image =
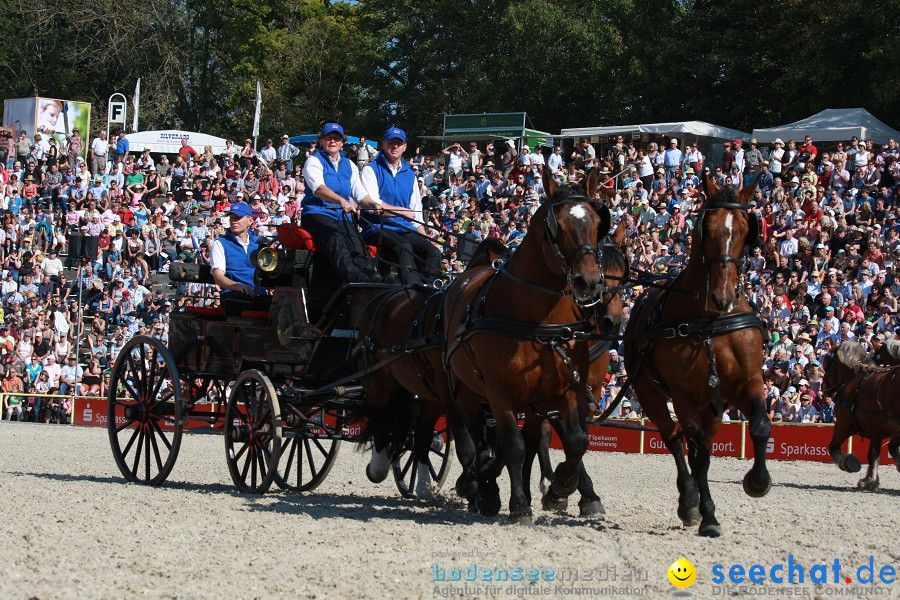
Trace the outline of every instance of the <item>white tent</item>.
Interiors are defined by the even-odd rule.
[[[202,153],[205,146],[211,146],[214,154],[221,154],[225,148],[225,139],[201,133],[176,130],[160,130],[156,131],[148,131],[126,134],[126,138],[129,142],[129,146],[132,153],[139,153],[148,148],[153,153],[177,154],[181,146],[181,139],[187,139],[189,145],[194,148],[197,152]]]
[[[814,142],[825,141],[849,141],[854,135],[860,139],[870,139],[879,144],[885,144],[889,138],[900,139],[900,133],[879,120],[863,108],[849,108],[847,109],[827,109],[805,119],[777,127],[754,129],[752,134],[760,143],[773,142],[776,138],[802,140],[805,135],[810,135]]]
[[[719,140],[748,139],[748,134],[740,131],[700,121],[685,121],[681,122],[673,122],[595,127],[562,129],[560,137],[571,138],[614,135],[636,133],[645,133],[677,137],[685,139],[696,138],[707,138]]]

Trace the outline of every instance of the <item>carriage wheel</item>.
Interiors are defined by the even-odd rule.
[[[451,433],[446,423],[446,419],[441,419],[435,427],[431,445],[429,450],[428,463],[433,483],[434,492],[438,493],[443,486],[449,474],[453,443]],[[416,481],[418,474],[417,464],[413,450],[414,438],[411,434],[402,452],[392,464],[392,470],[396,484],[402,496],[406,498],[415,498]]]
[[[261,494],[267,491],[275,476],[281,450],[282,431],[279,402],[273,385],[265,374],[257,370],[250,370],[242,372],[235,382],[226,408],[224,433],[227,463],[234,483],[242,491]]]
[[[275,481],[280,488],[295,492],[306,492],[311,491],[318,487],[327,476],[335,463],[340,445],[340,440],[320,436],[314,433],[294,430],[286,434],[281,447],[281,459]]]
[[[113,455],[120,470],[127,480],[157,486],[167,478],[176,461],[182,437],[184,400],[177,368],[170,352],[156,337],[137,336],[128,341],[118,356],[113,369],[107,401],[107,427]]]

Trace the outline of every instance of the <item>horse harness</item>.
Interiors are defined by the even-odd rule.
[[[718,418],[724,413],[725,407],[721,397],[720,380],[717,370],[712,341],[714,337],[749,328],[758,328],[765,334],[766,326],[755,311],[742,311],[718,316],[692,319],[662,320],[662,314],[671,291],[667,289],[659,293],[660,297],[648,320],[647,332],[643,344],[638,347],[639,353],[635,373],[639,371],[645,357],[649,355],[655,341],[663,339],[686,338],[698,338],[703,341],[708,363],[708,371],[707,386],[713,390],[714,399],[709,408]],[[663,393],[671,397],[671,391],[665,384],[663,378],[654,364],[650,361],[647,366],[651,373],[653,383]],[[632,318],[637,318],[643,311],[652,294],[645,294],[640,296],[632,312]],[[680,278],[680,274],[668,284],[672,286]]]

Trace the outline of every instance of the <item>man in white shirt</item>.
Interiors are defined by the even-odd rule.
[[[276,160],[277,154],[276,150],[273,145],[273,141],[271,139],[267,139],[263,148],[258,152],[258,156],[265,166],[271,169],[274,165],[274,161]]]
[[[98,136],[93,139],[90,148],[91,172],[94,176],[104,173],[107,163],[107,157],[109,149],[109,144],[107,138],[107,131],[101,130]]]
[[[398,264],[401,282],[408,285],[419,284],[428,285],[441,275],[441,257],[439,252],[426,236],[422,220],[422,202],[415,174],[403,157],[407,144],[405,131],[392,126],[386,132],[382,141],[380,154],[361,171],[361,179],[369,200],[375,209],[374,213],[365,211],[360,215],[363,226],[363,235],[367,242],[389,250]]]
[[[562,149],[561,147],[557,146],[554,151],[547,160],[547,165],[551,172],[551,174],[557,174],[559,170],[563,166]]]
[[[59,283],[59,275],[63,269],[62,261],[58,257],[58,255],[55,249],[51,249],[48,256],[41,263],[41,265],[44,275],[49,276],[54,283]]]

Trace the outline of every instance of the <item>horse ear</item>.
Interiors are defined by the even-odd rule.
[[[548,200],[553,196],[557,189],[558,185],[556,181],[550,173],[550,169],[545,168],[543,171],[542,178],[543,187]]]
[[[611,218],[611,213],[608,207],[603,205],[596,210],[601,221],[597,231],[598,241],[606,237],[610,230],[612,217]]]
[[[588,198],[593,198],[596,190],[599,184],[599,177],[597,173],[597,169],[591,169],[585,183],[585,193]]]
[[[708,173],[704,173],[703,186],[707,199],[708,199],[719,194],[719,189],[714,179],[710,177]]]
[[[626,237],[625,232],[625,221],[623,217],[620,221],[616,229],[611,235],[612,240],[618,247],[623,248]]]
[[[740,191],[740,197],[743,204],[748,204],[752,197],[758,185],[759,181],[759,175],[756,175],[751,182]]]

